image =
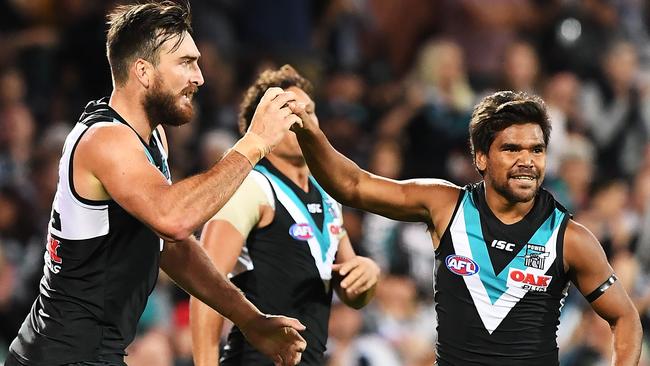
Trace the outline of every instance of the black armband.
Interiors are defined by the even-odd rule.
[[[585,296],[586,300],[590,303],[594,301],[600,297],[607,289],[611,287],[618,278],[614,273],[610,277],[597,288],[589,294]]]

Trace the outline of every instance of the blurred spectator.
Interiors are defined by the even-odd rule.
[[[551,123],[552,128],[550,138],[550,143],[547,150],[547,157],[546,174],[548,178],[552,178],[557,175],[561,159],[565,151],[571,148],[569,142],[569,133],[583,131],[583,122],[579,107],[580,88],[581,86],[580,82],[574,74],[568,72],[564,72],[553,75],[548,79],[544,88],[543,96]]]
[[[650,128],[650,97],[648,85],[640,85],[638,78],[638,61],[636,51],[629,42],[620,41],[613,44],[608,50],[602,64],[602,76],[597,82],[584,85],[583,107],[585,119],[597,147],[599,164],[599,175],[609,177],[625,176],[630,177],[639,167],[639,158],[643,153],[650,136],[648,132]]]
[[[326,357],[328,358],[327,366],[398,366],[402,365],[398,357],[387,342],[376,335],[365,335],[361,334],[363,320],[360,312],[352,309],[339,302],[336,302],[332,305],[329,326],[329,334]]]
[[[501,73],[502,77],[501,83],[498,89],[502,90],[523,91],[532,94],[539,94],[539,88],[540,68],[538,56],[533,46],[528,42],[521,40],[517,40],[507,46],[503,55],[503,60]]]

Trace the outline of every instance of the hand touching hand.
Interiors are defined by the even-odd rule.
[[[275,147],[283,138],[291,126],[295,124],[302,125],[301,119],[292,110],[291,105],[298,110],[301,108],[295,106],[296,95],[292,92],[286,92],[277,87],[270,87],[262,97],[256,109],[251,121],[248,132],[252,132],[262,138],[266,144],[267,153]]]
[[[247,339],[255,348],[272,359],[276,366],[293,366],[299,363],[302,355],[306,347],[306,342],[298,332],[307,329],[297,319],[280,316],[273,316],[265,315],[249,321],[239,328]]]

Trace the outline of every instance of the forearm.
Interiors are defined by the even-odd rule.
[[[642,335],[642,328],[637,313],[633,312],[630,316],[622,317],[612,326],[614,348],[612,365],[619,366],[627,366],[638,365],[641,349]]]
[[[165,243],[165,247],[161,257],[161,268],[183,289],[239,326],[243,326],[253,319],[265,316],[249,301],[244,296],[237,288],[216,269],[203,249],[193,237],[184,241],[175,243]]]
[[[220,337],[223,325],[224,319],[221,315],[210,308],[194,297],[190,298],[190,309],[193,359],[196,366],[218,366]]]
[[[158,201],[159,207],[158,212],[164,227],[171,226],[175,228],[170,235],[163,228],[162,233],[167,237],[177,240],[181,240],[190,235],[222,208],[252,169],[252,166],[248,159],[238,152],[232,151],[206,172],[187,178],[165,188],[163,195]]]
[[[334,149],[327,139],[322,131],[318,129],[313,130],[301,129],[297,129],[296,133],[302,150],[309,167],[311,173],[329,194],[336,200],[344,205],[358,207],[354,204],[358,202],[358,184],[363,175],[367,173],[360,169],[358,165]]]

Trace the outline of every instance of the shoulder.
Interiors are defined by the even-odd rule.
[[[602,261],[606,261],[605,254],[601,245],[598,240],[588,228],[572,219],[568,220],[564,236],[564,243],[563,247],[564,261],[568,270],[587,266],[591,263]]]
[[[419,179],[412,179],[403,181],[403,184],[411,191],[410,193],[425,195],[427,196],[432,195],[437,199],[457,199],[459,195],[465,188],[459,186],[446,180],[429,178],[431,179],[417,178]]]
[[[430,221],[426,223],[433,226],[436,233],[441,237],[450,221],[459,199],[467,187],[461,187],[445,180],[439,179],[414,179],[405,181],[406,187],[406,196],[409,201],[417,201],[422,203],[426,207]]]
[[[116,148],[115,153],[119,153],[119,147],[125,147],[131,145],[141,146],[137,137],[133,131],[127,126],[121,123],[105,122],[97,122],[90,126],[79,141],[79,146],[90,145],[97,147],[112,148]]]
[[[572,219],[569,219],[566,227],[564,239],[565,243],[565,247],[567,244],[574,245],[589,245],[598,244],[598,241],[592,232],[583,225],[579,223]]]

